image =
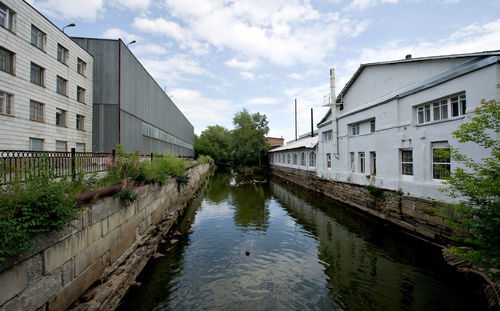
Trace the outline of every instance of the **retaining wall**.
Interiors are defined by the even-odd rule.
[[[157,241],[170,227],[199,187],[207,181],[211,171],[209,163],[192,167],[188,172],[190,178],[189,183],[178,191],[176,180],[172,178],[164,185],[148,185],[143,187],[141,198],[132,203],[125,203],[114,197],[106,197],[83,208],[77,219],[61,231],[44,234],[36,239],[34,252],[21,254],[0,265],[0,310],[65,310],[95,282],[107,285],[86,299],[88,303],[78,308],[89,310],[114,309],[129,287],[130,282],[135,279],[148,260],[156,251]]]
[[[390,222],[402,228],[408,232],[440,244],[444,244],[448,243],[453,232],[446,224],[445,220],[441,217],[436,215],[431,211],[439,205],[435,201],[404,195],[398,196],[394,190],[382,189],[384,198],[377,197],[367,191],[366,187],[361,185],[336,181],[319,177],[313,172],[271,165],[271,174],[285,181],[301,186],[306,189],[320,193],[335,200],[342,202],[382,219]]]

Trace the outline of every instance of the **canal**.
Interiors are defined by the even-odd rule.
[[[151,260],[137,280],[143,285],[131,289],[120,306],[119,310],[482,310],[485,306],[478,289],[463,279],[463,275],[454,272],[443,261],[438,248],[401,233],[391,226],[353,211],[349,207],[277,182],[238,185],[232,172],[217,172],[201,199],[192,203],[178,225],[173,229],[185,233],[191,225],[195,232],[185,236],[174,244],[166,243],[159,248],[165,256]]]

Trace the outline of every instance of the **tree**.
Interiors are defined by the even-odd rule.
[[[451,155],[454,160],[461,164],[461,167],[454,169],[446,183],[450,186],[446,190],[452,197],[460,199],[460,203],[448,206],[452,213],[452,223],[463,229],[461,234],[457,237],[472,246],[466,249],[458,248],[452,250],[457,257],[471,261],[475,265],[488,269],[492,267],[497,267],[500,263],[500,146],[499,142],[500,128],[500,102],[495,100],[487,101],[483,100],[480,107],[476,108],[475,115],[470,122],[461,125],[452,135],[461,143],[474,143],[484,148],[490,156],[477,161],[461,153],[455,148],[451,148]]]
[[[236,164],[245,165],[253,165],[257,164],[261,165],[261,157],[263,153],[269,149],[269,145],[266,140],[265,136],[269,131],[268,122],[266,116],[256,113],[250,114],[245,108],[240,112],[236,113],[233,119],[234,129],[231,136],[231,148],[233,152],[233,158]]]
[[[230,143],[230,131],[223,127],[218,125],[213,126],[209,126],[201,133],[200,137],[195,136],[195,155],[203,154],[211,156],[215,161],[220,162],[228,162],[231,160]]]

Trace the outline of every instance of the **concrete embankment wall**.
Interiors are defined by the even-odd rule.
[[[437,202],[420,198],[404,195],[399,196],[392,190],[382,189],[384,198],[377,197],[367,191],[366,186],[355,184],[335,181],[318,177],[312,172],[276,166],[271,166],[271,174],[283,180],[295,184],[312,191],[320,193],[328,197],[357,208],[372,215],[390,222],[402,228],[408,232],[440,244],[445,244],[450,241],[452,230],[446,225],[446,221],[441,217],[436,215],[432,209],[437,207]]]
[[[129,204],[112,197],[106,197],[84,207],[78,217],[62,231],[43,234],[35,240],[34,252],[21,254],[0,265],[0,310],[65,310],[92,285],[102,283],[104,286],[87,298],[88,304],[79,308],[97,310],[114,309],[144,266],[149,258],[155,253],[160,237],[165,234],[197,190],[209,179],[212,169],[208,163],[191,168],[188,172],[190,178],[189,183],[178,191],[177,182],[172,178],[164,185],[148,185],[143,187],[140,199]]]

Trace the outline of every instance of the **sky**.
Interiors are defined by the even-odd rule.
[[[269,136],[284,137],[286,141],[294,139],[294,98],[298,104],[298,134],[310,132],[310,109],[314,108],[314,124],[318,123],[328,109],[324,105],[330,91],[329,68],[335,68],[337,94],[362,63],[403,59],[408,53],[415,57],[475,52],[500,49],[500,0],[321,0],[47,0],[27,0],[31,4],[60,28],[74,22],[77,27],[65,28],[69,36],[121,39],[126,43],[136,40],[129,48],[190,121],[198,135],[208,126],[218,124],[232,130],[233,115],[244,108],[253,113],[258,112],[267,116],[270,129]]]

